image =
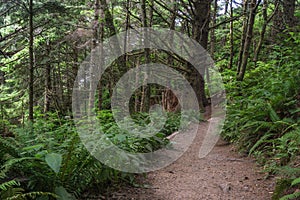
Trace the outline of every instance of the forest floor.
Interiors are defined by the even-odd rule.
[[[238,153],[233,146],[221,140],[216,145],[212,151],[205,158],[201,159],[198,157],[199,149],[207,130],[209,122],[203,122],[193,143],[185,153],[178,160],[167,167],[160,170],[148,173],[146,177],[139,177],[139,185],[147,185],[147,187],[137,187],[123,186],[110,193],[109,197],[103,197],[103,199],[154,200],[244,200],[266,200],[271,199],[272,193],[274,189],[275,182],[274,178],[267,178],[266,174],[262,172],[262,168],[257,165],[254,159]]]

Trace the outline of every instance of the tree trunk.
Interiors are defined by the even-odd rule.
[[[45,74],[45,86],[44,103],[44,114],[45,114],[50,111],[51,95],[51,89],[52,91],[51,82],[51,65],[49,61],[46,65]],[[48,40],[47,43],[47,48],[46,46],[47,55],[50,55],[50,45]]]
[[[283,7],[284,21],[286,25],[290,28],[293,28],[296,24],[296,19],[294,13],[295,15],[296,0],[284,0],[282,1]]]
[[[150,88],[148,84],[147,86],[148,78],[146,73],[145,75],[144,84],[142,88],[142,93],[141,106],[141,110],[144,112],[148,112],[150,105]],[[148,26],[147,17],[146,4],[146,0],[142,0],[141,3],[141,15],[142,27],[146,27]],[[149,48],[145,48],[144,50],[145,62],[146,64],[150,62],[150,50]],[[147,38],[144,41],[145,42],[145,46],[149,46],[146,44],[149,42],[148,39],[148,34],[145,30],[144,37],[145,38]]]
[[[271,30],[271,34],[272,42],[277,44],[283,40],[285,39],[283,34],[284,30],[289,29],[293,29],[297,24],[297,20],[295,16],[295,14],[296,0],[283,0],[285,1],[276,0],[275,3],[276,5],[279,4],[279,6],[274,15],[273,21],[273,25]]]
[[[5,82],[5,72],[4,72],[0,70],[0,85],[3,85]]]
[[[230,59],[228,68],[231,69],[233,65],[234,53],[234,29],[233,22],[231,19],[230,24]],[[233,16],[233,0],[230,0],[230,17],[232,20]]]
[[[72,77],[70,78],[72,82],[73,83],[77,85],[73,85],[71,86],[72,88],[72,93],[73,91],[73,87],[76,88],[80,87],[78,86],[78,82],[76,81],[75,81],[78,71],[79,54],[77,45],[78,45],[76,42],[73,48],[73,58],[72,73]],[[77,115],[80,114],[80,106],[77,102],[74,106],[75,106],[75,110],[79,113],[75,113],[74,112],[75,116],[79,116]],[[72,99],[69,100],[71,100],[70,105],[72,105]]]
[[[99,38],[100,42],[103,42],[104,40],[104,27],[105,25],[103,20],[105,17],[105,15],[103,5],[100,5],[99,13],[100,21],[101,19],[99,26]],[[102,88],[103,86],[101,81],[100,79],[97,86],[98,94],[98,105],[97,107],[99,111],[102,110]],[[100,49],[99,48],[100,54],[102,57],[104,52],[102,45]],[[104,58],[103,57],[99,60],[102,62]],[[102,64],[104,63],[100,63],[100,66],[104,65]]]
[[[258,2],[255,0],[253,0],[251,1],[250,10],[251,8],[250,13],[249,20],[248,24],[246,37],[244,46],[242,62],[240,70],[238,74],[237,79],[239,81],[243,81],[246,70],[247,64],[248,64],[248,60],[250,53],[250,47],[253,35],[253,30],[255,19],[257,9],[259,4],[260,4],[260,0],[258,0]]]
[[[176,99],[176,97],[174,93],[172,92],[170,88],[165,88],[162,93],[162,99],[163,107],[166,111],[170,112],[174,110],[176,109],[172,107],[172,100]],[[172,10],[169,23],[170,25],[170,27],[168,27],[172,30],[175,30],[176,16],[176,12],[177,14],[178,7],[176,3],[176,0],[171,0]],[[174,60],[173,56],[169,56],[168,59],[167,63],[169,67],[173,67],[174,65]],[[174,36],[173,34],[172,31],[170,37],[172,41]],[[167,86],[170,86],[171,82],[171,80],[167,83],[170,84]],[[176,104],[175,106],[177,106]]]
[[[140,96],[140,94],[141,90],[139,89],[137,89],[135,95],[134,110],[136,112],[140,112],[141,110],[141,105],[139,100]],[[135,62],[136,69],[137,67],[138,69],[138,73],[136,73],[135,82],[135,88],[138,88],[138,86],[140,79],[140,67],[139,69],[140,65],[140,58],[138,57]]]
[[[90,89],[89,98],[89,114],[91,114],[91,111],[94,109],[95,105],[95,101],[94,103],[95,97],[95,96],[94,92],[96,88],[97,87],[96,82],[97,77],[95,77],[95,66],[96,68],[99,63],[96,63],[95,54],[95,47],[96,49],[98,42],[99,44],[99,18],[100,6],[100,2],[99,0],[95,0],[94,5],[94,19],[92,25],[93,31],[93,35],[91,48],[90,67],[90,86],[89,91]]]
[[[214,59],[215,45],[216,41],[215,30],[215,29],[216,28],[212,28],[210,32],[210,54],[212,58],[213,59]],[[218,6],[217,0],[214,0],[213,6],[214,8],[212,14],[212,27],[214,27],[216,25],[216,21]]]
[[[28,119],[33,122],[34,118],[33,114],[34,110],[33,111],[34,103],[34,99],[33,101],[34,95],[34,52],[33,48],[34,42],[34,33],[33,16],[33,0],[29,0],[29,117]]]
[[[210,16],[210,12],[211,0],[197,0],[192,2],[194,6],[193,13],[194,13],[192,21],[192,36],[203,48],[207,50],[208,44],[209,30]],[[191,84],[195,92],[198,99],[199,105],[200,110],[204,111],[204,107],[209,104],[205,94],[205,85],[203,76],[204,76],[205,71],[205,67],[201,67],[200,74],[194,69],[192,73],[190,75]],[[193,66],[190,66],[191,69],[193,69]]]
[[[244,47],[246,38],[248,23],[248,14],[247,16],[248,8],[248,0],[244,0],[243,7],[243,26],[242,31],[241,44],[239,54],[237,69],[237,75],[240,72],[241,68],[242,62],[244,51]]]
[[[256,64],[259,58],[259,56],[263,43],[267,27],[270,22],[277,11],[279,4],[277,3],[273,12],[269,18],[268,18],[267,14],[268,6],[268,1],[266,0],[263,3],[262,15],[263,15],[264,22],[261,30],[260,35],[259,41],[257,47],[254,52],[254,56],[253,60],[255,63]]]
[[[224,14],[226,15],[228,12],[228,8],[229,4],[233,3],[232,2],[231,0],[226,0],[225,3]]]
[[[105,19],[106,26],[109,30],[109,34],[108,37],[109,37],[116,34],[117,32],[113,22],[113,17],[108,7],[106,0],[100,0],[101,5],[104,11]]]
[[[205,49],[207,49],[208,45],[209,28],[210,18],[210,10],[211,0],[197,0],[193,2],[194,7],[193,12],[194,14],[192,22],[193,35],[193,39],[194,39],[199,42],[201,46]]]
[[[152,6],[151,6],[149,10],[149,23],[148,23],[150,28],[151,26],[152,28],[153,22],[153,15],[154,9],[153,11],[153,6]],[[155,4],[154,3],[154,0],[150,0],[149,2],[151,5]]]

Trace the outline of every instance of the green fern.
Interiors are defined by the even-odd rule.
[[[44,196],[50,196],[57,199],[58,198],[60,198],[57,195],[49,192],[31,192],[27,193],[21,194],[16,194],[10,197],[5,198],[4,200],[27,200],[28,198],[31,199],[36,199],[37,197]]]
[[[18,148],[14,139],[15,138],[6,138],[0,137],[0,164],[4,162],[3,157],[4,159],[6,154],[16,157],[18,157]]]
[[[0,191],[4,191],[8,190],[8,188],[15,186],[20,186],[20,183],[15,180],[11,180],[0,184]]]
[[[280,200],[296,200],[299,196],[300,198],[300,191],[296,192],[292,194],[286,195],[280,198]]]
[[[274,135],[270,133],[268,134],[266,134],[261,137],[253,146],[249,151],[249,155],[250,155],[260,146],[264,143],[268,142],[270,141],[266,140],[272,136]]]
[[[298,198],[299,196],[300,198],[300,191],[298,190],[297,189],[294,193],[286,195],[280,198],[280,200],[294,200]],[[291,184],[291,187],[295,186],[300,184],[300,177],[295,179],[294,179]]]
[[[271,104],[269,102],[267,105],[269,110],[270,120],[271,118],[272,122],[276,122],[280,121],[280,118],[276,112],[273,108]]]
[[[0,178],[6,177],[6,176],[10,169],[14,167],[17,163],[20,163],[26,160],[40,160],[40,159],[32,157],[24,157],[22,158],[12,158],[5,162],[5,163],[2,167],[0,173]]]
[[[8,188],[7,190],[3,191],[0,192],[0,195],[1,199],[5,200],[9,198],[14,197],[18,195],[22,195],[25,190],[22,188],[16,187],[18,188],[12,187]],[[26,200],[23,198],[19,198],[20,200],[24,200],[22,199]]]
[[[291,184],[293,186],[300,184],[300,177],[299,177],[295,179],[294,179]]]

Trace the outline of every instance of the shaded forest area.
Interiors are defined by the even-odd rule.
[[[166,28],[188,35],[209,52],[222,76],[226,90],[227,106],[227,115],[222,135],[224,139],[236,145],[241,152],[254,157],[269,175],[278,177],[276,183],[273,199],[296,199],[300,197],[300,56],[299,48],[300,40],[300,2],[296,0],[245,0],[241,1],[227,0],[142,0],[138,1],[124,0],[1,0],[0,5],[0,171],[0,199],[81,199],[87,191],[96,191],[107,192],[116,185],[125,184],[135,184],[136,175],[115,170],[102,164],[89,154],[78,136],[72,118],[72,91],[77,72],[81,64],[97,45],[114,35],[124,31],[143,27]],[[130,107],[134,121],[142,125],[147,125],[150,121],[148,112],[151,105],[161,104],[168,113],[166,123],[162,130],[151,138],[137,138],[127,135],[127,132],[119,128],[111,111],[111,99],[114,88],[120,77],[130,69],[152,62],[164,64],[181,73],[189,82],[196,94],[201,112],[209,108],[211,98],[206,84],[210,78],[205,71],[201,75],[187,62],[174,54],[153,49],[143,49],[139,51],[127,53],[117,59],[105,72],[97,87],[96,101],[93,106],[99,120],[104,124],[103,130],[116,145],[130,152],[148,152],[154,151],[169,143],[166,137],[176,131],[181,118],[180,107],[174,94],[170,89],[156,85],[145,85],[137,89],[132,96]]]

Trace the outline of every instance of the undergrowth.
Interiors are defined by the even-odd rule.
[[[226,87],[228,96],[227,117],[224,130],[222,134],[225,139],[234,143],[238,146],[240,150],[250,155],[254,155],[260,163],[264,165],[267,172],[277,175],[288,182],[281,192],[275,191],[274,199],[294,199],[299,197],[300,157],[300,66],[298,45],[294,46],[283,45],[277,48],[270,56],[272,60],[265,62],[259,62],[256,67],[252,67],[243,82],[237,82],[233,80],[228,80]],[[288,188],[299,188],[293,190],[289,196],[282,197]],[[300,41],[299,33],[298,36],[293,35],[293,40]],[[285,43],[290,43],[289,38]],[[278,185],[280,189],[280,181],[278,181]]]
[[[57,117],[56,113],[48,113],[47,117],[39,112],[35,112],[35,124],[25,124],[24,127],[15,128],[11,137],[0,137],[0,199],[73,199],[80,198],[86,192],[90,190],[95,189],[101,193],[110,185],[115,185],[124,182],[131,184],[135,184],[135,174],[126,173],[107,167],[97,160],[88,152],[78,136],[73,120]],[[102,130],[115,145],[127,151],[136,152],[147,152],[154,151],[168,144],[168,140],[165,137],[178,129],[182,116],[178,113],[168,113],[165,126],[158,132],[151,137],[145,138],[133,137],[124,130],[120,129],[114,119],[111,111],[105,110],[99,112],[97,116],[100,122]],[[148,125],[150,121],[148,114],[141,113],[133,115],[134,122],[142,126]],[[187,123],[182,125],[187,127]]]

